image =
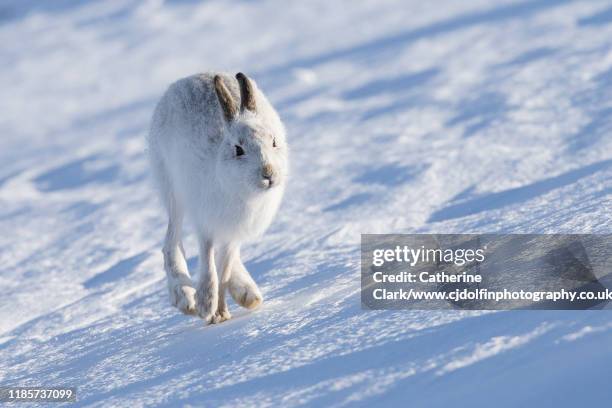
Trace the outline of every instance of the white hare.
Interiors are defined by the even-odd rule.
[[[225,299],[226,288],[237,303],[247,308],[256,308],[263,300],[261,293],[240,258],[240,244],[261,235],[271,222],[279,206],[285,188],[288,166],[288,149],[283,125],[277,113],[254,82],[240,72],[234,77],[221,73],[204,73],[179,80],[170,86],[159,102],[153,115],[148,142],[152,168],[169,218],[163,253],[171,303],[186,314],[197,314],[209,323],[217,323],[231,318]],[[192,221],[197,232],[199,245],[200,277],[197,285],[193,285],[187,266],[181,239],[182,220],[184,213]]]

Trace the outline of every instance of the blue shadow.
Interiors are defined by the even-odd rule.
[[[343,97],[347,99],[352,99],[365,98],[384,93],[399,93],[408,91],[411,88],[422,85],[430,80],[437,75],[439,71],[436,69],[429,69],[418,72],[402,75],[396,77],[377,79],[362,86],[348,91],[343,94]]]
[[[48,192],[66,189],[75,189],[91,183],[107,183],[113,181],[117,176],[119,172],[119,166],[112,165],[93,170],[87,170],[86,165],[98,159],[101,155],[93,155],[88,157],[74,161],[51,170],[37,177],[33,180],[40,191]]]
[[[532,0],[474,12],[461,15],[420,27],[370,41],[354,46],[322,53],[318,55],[296,59],[259,73],[263,76],[275,76],[278,80],[278,75],[281,75],[297,67],[309,67],[345,58],[363,57],[369,60],[383,52],[391,52],[421,39],[449,33],[481,24],[496,23],[518,18],[523,18],[550,8],[569,3],[572,0]],[[410,12],[408,3],[405,10],[398,10],[398,12]]]
[[[540,48],[532,49],[504,63],[500,64],[500,66],[511,66],[522,65],[538,60],[546,58],[557,53],[557,50],[549,47],[542,47]]]
[[[421,95],[415,95],[415,93],[400,97],[388,104],[370,109],[363,113],[360,119],[364,121],[377,118],[381,116],[399,114],[409,109],[418,105],[421,107],[427,104],[435,103],[434,101],[428,100]]]
[[[102,206],[100,204],[96,204],[85,201],[78,201],[65,208],[60,212],[63,214],[67,214],[76,219],[85,217],[93,213],[98,210]]]
[[[141,262],[145,260],[147,256],[146,251],[120,261],[108,269],[98,274],[84,282],[83,285],[87,290],[108,283],[118,280],[132,272]]]
[[[590,122],[580,129],[569,141],[567,147],[569,151],[576,152],[592,146],[601,140],[604,135],[608,135],[612,129],[612,108],[605,108],[594,115]]]
[[[369,193],[357,193],[335,204],[329,206],[323,209],[324,212],[334,211],[347,208],[352,206],[356,206],[364,203],[370,200],[373,195]]]
[[[526,186],[515,188],[500,192],[488,194],[482,197],[478,197],[465,202],[452,205],[434,212],[429,218],[428,222],[435,222],[458,218],[478,213],[484,211],[496,209],[523,202],[547,193],[555,189],[569,185],[583,178],[608,168],[612,165],[612,159],[602,161],[574,170],[565,173],[555,177],[536,182]]]
[[[608,24],[612,22],[612,8],[609,8],[602,11],[596,13],[588,17],[583,18],[578,20],[578,26],[599,25],[603,25]]]
[[[423,165],[413,166],[403,166],[396,163],[371,169],[366,171],[352,180],[355,182],[365,184],[377,184],[387,186],[396,186],[407,182],[415,178],[424,171],[428,167]]]
[[[590,110],[591,120],[578,131],[567,139],[567,150],[572,153],[575,153],[595,145],[605,137],[609,137],[609,135],[612,130],[612,107],[609,107],[610,91],[612,88],[612,68],[600,74],[594,78],[594,83],[591,91],[582,97],[587,100],[578,100],[577,103],[586,106],[593,106]]]
[[[24,0],[12,1],[14,2],[3,1],[0,5],[0,22],[4,22],[26,17],[31,14],[44,12],[47,13],[59,13],[74,8],[82,6],[85,2],[78,0],[62,0],[48,1]]]
[[[460,107],[460,112],[455,116],[446,122],[446,126],[452,126],[467,122],[467,125],[464,132],[464,137],[468,137],[485,128],[491,125],[495,120],[500,118],[509,109],[504,96],[500,93],[486,93],[471,100],[461,102]]]

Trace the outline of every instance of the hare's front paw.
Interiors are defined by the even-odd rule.
[[[178,282],[169,286],[169,291],[170,303],[174,306],[178,308],[182,313],[189,315],[196,315],[195,289],[191,286]]]
[[[231,319],[232,316],[228,310],[218,310],[215,316],[215,323],[218,323]]]
[[[212,324],[220,322],[217,311],[218,303],[216,292],[211,290],[203,289],[198,289],[196,293],[196,304],[197,314],[204,320],[209,324]]]
[[[237,280],[230,280],[229,290],[232,297],[239,305],[249,309],[253,309],[259,306],[262,302],[263,298],[256,284],[252,282],[245,282]]]

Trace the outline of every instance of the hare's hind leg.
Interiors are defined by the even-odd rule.
[[[235,301],[242,306],[249,309],[253,309],[259,306],[263,300],[262,294],[246,268],[240,258],[239,248],[233,257],[231,274],[229,278],[228,286],[230,294]]]
[[[168,213],[168,225],[163,248],[164,266],[167,277],[167,281],[169,293],[170,303],[186,314],[195,314],[195,290],[189,274],[181,239],[181,235],[183,216],[183,210],[177,200],[169,179],[160,164],[154,167],[163,201]]]
[[[182,214],[179,210],[173,213],[169,211],[169,219],[167,232],[163,249],[164,261],[164,266],[167,276],[167,280],[170,299],[171,304],[186,314],[196,314],[195,303],[195,290],[189,274],[182,243],[180,239],[182,219]]]

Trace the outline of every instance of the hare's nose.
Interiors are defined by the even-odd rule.
[[[272,166],[268,164],[267,164],[262,167],[262,171],[261,173],[262,177],[267,184],[269,185],[267,186],[272,186],[273,182],[273,176],[274,174]]]
[[[267,164],[262,167],[262,177],[266,179],[271,179],[273,175],[273,169],[271,165]]]

